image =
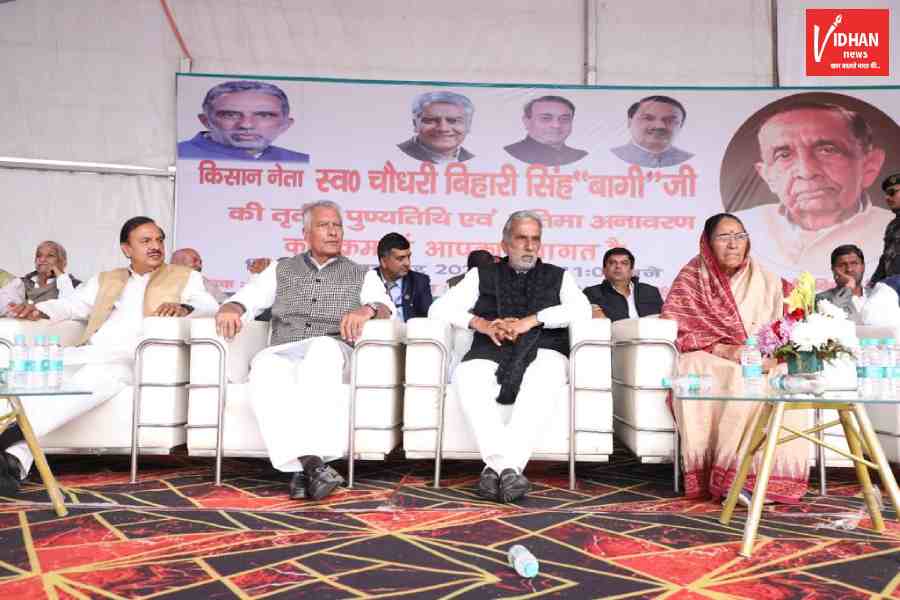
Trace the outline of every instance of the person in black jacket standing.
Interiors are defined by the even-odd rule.
[[[660,314],[663,302],[659,290],[654,286],[639,282],[637,277],[633,277],[635,257],[627,248],[617,247],[609,250],[604,254],[603,263],[604,281],[597,285],[591,286],[583,290],[591,304],[593,318],[607,318],[612,321]]]

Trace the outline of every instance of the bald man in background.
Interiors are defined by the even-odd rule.
[[[172,255],[170,264],[186,266],[201,274],[203,263],[202,258],[196,250],[192,248],[183,248],[175,251]],[[216,301],[220,305],[226,301],[227,297],[218,285],[205,276],[202,276],[204,286],[206,290]]]

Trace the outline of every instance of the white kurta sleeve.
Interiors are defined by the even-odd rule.
[[[391,312],[391,318],[396,317],[396,308],[392,300],[388,294],[382,281],[375,270],[370,270],[366,272],[360,291],[360,304],[379,303],[389,308]]]
[[[8,304],[20,304],[24,303],[26,298],[24,285],[21,279],[17,277],[7,283],[4,287],[0,288],[0,316],[7,316]]]
[[[536,316],[546,329],[568,327],[570,323],[580,320],[586,320],[591,318],[591,308],[586,296],[578,287],[570,273],[566,271],[563,276],[560,292],[560,304],[540,310]]]
[[[434,301],[429,310],[428,314],[429,318],[444,321],[462,329],[468,329],[470,322],[475,315],[470,311],[474,308],[479,296],[479,280],[478,269],[474,268],[468,271],[462,281],[449,289],[441,296]]]
[[[36,307],[50,318],[52,322],[67,320],[87,320],[91,314],[99,289],[99,276],[95,276],[74,289],[73,293],[69,296],[38,303]]]
[[[67,273],[63,273],[60,277],[56,278],[56,286],[58,290],[58,298],[66,298],[72,296],[74,293],[75,287],[70,275]]]
[[[215,299],[206,289],[202,275],[198,272],[192,271],[184,288],[181,295],[181,303],[192,306],[194,310],[190,313],[190,317],[195,318],[210,317],[215,315],[219,307]]]
[[[278,261],[273,261],[269,266],[256,276],[251,278],[243,287],[230,298],[229,302],[235,302],[241,304],[246,310],[242,317],[243,322],[248,322],[273,305],[275,300],[277,288],[277,269]]]

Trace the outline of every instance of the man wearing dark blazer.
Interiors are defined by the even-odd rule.
[[[609,250],[604,254],[603,263],[604,281],[600,284],[588,287],[583,290],[591,305],[593,318],[607,318],[613,321],[659,314],[663,303],[659,290],[654,286],[638,282],[638,277],[633,277],[635,259],[632,253],[625,248],[617,247]]]
[[[384,236],[378,243],[377,250],[379,261],[378,273],[397,310],[398,317],[404,321],[417,317],[426,317],[433,300],[430,279],[427,275],[411,270],[411,253],[410,242],[401,234],[393,232]]]

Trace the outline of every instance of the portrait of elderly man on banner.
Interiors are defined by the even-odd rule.
[[[198,133],[193,138],[179,142],[177,149],[179,159],[230,159],[234,160],[309,163],[310,155],[273,145],[275,140],[293,125],[294,119],[290,117],[290,104],[287,96],[281,88],[271,83],[248,80],[222,82],[208,90],[202,103],[202,112],[196,116],[206,129]]]
[[[754,246],[754,254],[764,266],[790,279],[807,270],[825,285],[833,278],[827,258],[833,249],[844,244],[856,244],[866,256],[879,256],[882,235],[893,214],[878,204],[883,202],[878,189],[883,173],[900,158],[900,130],[890,118],[875,107],[852,97],[832,93],[817,92],[792,95],[769,104],[748,119],[733,137],[724,156],[720,181],[723,205],[740,216],[750,231],[767,232],[766,238]]]
[[[454,92],[444,91],[422,93],[413,99],[411,107],[412,123],[414,134],[411,138],[397,145],[402,152],[417,160],[436,164],[458,162],[463,162],[474,158],[474,154],[462,146],[471,126],[474,113],[474,105],[467,97]]]

